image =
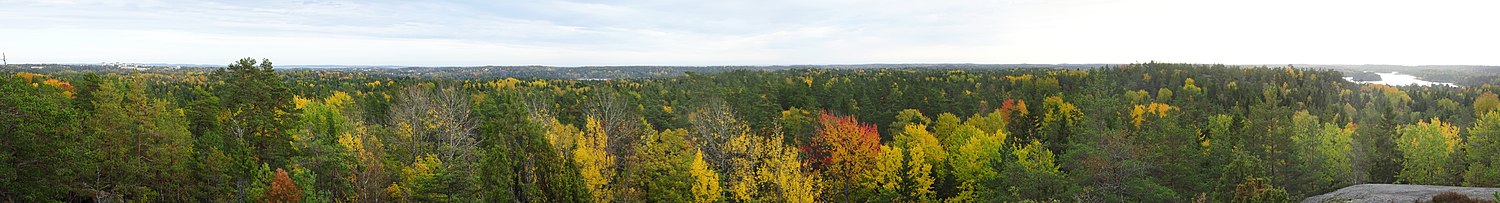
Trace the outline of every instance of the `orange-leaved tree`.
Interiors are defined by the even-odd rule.
[[[881,157],[880,135],[872,124],[862,123],[851,116],[840,116],[821,111],[817,118],[818,128],[816,133],[805,150],[809,151],[812,167],[821,171],[830,182],[833,191],[828,194],[846,194],[855,189],[857,178],[862,174],[871,170]]]
[[[278,168],[276,171],[272,180],[270,189],[265,191],[265,200],[269,203],[297,203],[301,202],[301,190],[297,188],[294,181],[289,176],[285,170]]]

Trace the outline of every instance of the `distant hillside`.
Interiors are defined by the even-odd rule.
[[[1347,76],[1354,76],[1356,80],[1366,81],[1371,80],[1379,80],[1378,76],[1362,72],[1366,71],[1375,72],[1396,72],[1416,76],[1426,81],[1453,83],[1460,85],[1477,85],[1485,83],[1493,83],[1496,75],[1500,75],[1500,66],[1449,65],[1432,65],[1412,66],[1390,65],[1337,65],[1315,64],[1294,64],[1293,66],[1299,68],[1321,69],[1336,70],[1342,72]]]
[[[424,67],[378,66],[318,65],[281,65],[277,68],[292,71],[314,71],[321,72],[338,71],[361,72],[369,74],[426,78],[478,78],[501,77],[569,79],[605,79],[628,78],[669,77],[693,73],[709,74],[740,70],[761,71],[769,71],[799,69],[823,69],[842,70],[865,69],[998,69],[1031,68],[1085,69],[1108,66],[1112,64],[859,64],[855,65],[787,65],[765,66],[595,66],[573,67],[538,66],[488,66],[466,67]],[[163,64],[14,64],[8,69],[20,69],[32,72],[48,73],[57,72],[62,73],[85,72],[112,73],[193,70],[211,70],[219,67]]]
[[[572,79],[600,79],[666,77],[678,76],[690,73],[709,74],[740,70],[767,71],[798,69],[820,69],[843,70],[866,69],[987,69],[1042,68],[1071,69],[1089,69],[1116,66],[1121,64],[855,64],[851,65],[783,65],[761,66],[593,66],[571,67],[545,66],[476,66],[454,67],[423,67],[376,65],[278,65],[279,69],[294,71],[356,71],[369,74],[426,78],[476,78],[499,77]],[[1409,66],[1393,65],[1341,65],[1319,64],[1291,64],[1297,68],[1336,70],[1359,81],[1379,80],[1379,76],[1366,72],[1398,72],[1419,77],[1428,81],[1470,85],[1499,82],[1495,76],[1500,74],[1500,66],[1442,65]],[[197,71],[216,69],[221,66],[198,64],[139,64],[114,63],[110,64],[11,64],[7,69],[46,73],[56,72],[67,73],[77,72],[122,73],[126,72]],[[1260,66],[1267,67],[1283,67],[1287,65],[1226,65],[1246,67]]]

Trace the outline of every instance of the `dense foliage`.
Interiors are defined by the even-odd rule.
[[[1464,87],[1362,85],[1345,81],[1340,72],[1297,68],[1148,63],[1079,69],[951,67],[836,69],[718,70],[714,73],[610,80],[521,79],[469,74],[459,77],[410,77],[349,70],[278,70],[267,60],[241,59],[225,68],[135,72],[59,71],[40,73],[6,69],[0,80],[0,202],[115,200],[155,202],[970,202],[1055,201],[1116,202],[1284,202],[1358,183],[1406,183],[1500,187],[1500,166],[1494,156],[1500,149],[1499,88],[1487,85]]]

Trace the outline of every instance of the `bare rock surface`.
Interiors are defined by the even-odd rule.
[[[1350,202],[1364,203],[1369,202],[1385,203],[1390,202],[1405,203],[1420,200],[1426,201],[1438,194],[1445,192],[1454,192],[1466,195],[1473,199],[1493,200],[1495,192],[1500,192],[1500,188],[1461,187],[1453,186],[1414,185],[1398,184],[1361,184],[1343,188],[1330,193],[1314,196],[1304,199],[1301,203]]]

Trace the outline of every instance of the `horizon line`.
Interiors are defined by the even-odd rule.
[[[1239,64],[1219,63],[1178,62],[1162,61],[1145,61],[1143,62],[1119,63],[982,63],[960,62],[926,63],[921,62],[907,63],[839,63],[817,64],[730,64],[708,65],[681,65],[647,64],[590,65],[554,65],[532,64],[499,65],[495,64],[479,65],[370,65],[348,64],[275,64],[275,66],[292,66],[304,68],[308,66],[328,66],[328,68],[355,68],[360,67],[395,68],[439,68],[462,67],[548,67],[571,68],[598,67],[730,67],[737,66],[760,67],[795,66],[861,66],[884,65],[1114,65],[1160,63],[1175,64],[1200,64],[1238,66],[1325,65],[1370,66],[1399,66],[1412,67],[1435,66],[1469,66],[1500,67],[1500,65],[1460,64],[1424,64],[1420,65],[1386,64],[1317,63],[1243,63]],[[59,63],[55,62],[33,63],[15,63],[15,65],[104,65],[121,64],[155,66],[211,67],[224,67],[230,64],[160,63],[119,62],[71,63]]]

